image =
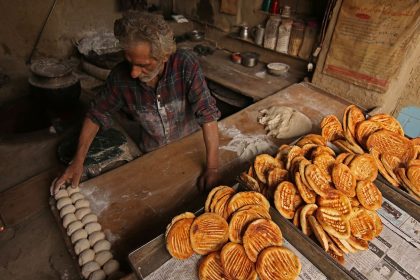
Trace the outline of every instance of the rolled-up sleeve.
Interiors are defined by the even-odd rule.
[[[216,121],[220,118],[221,114],[219,110],[216,105],[216,100],[211,95],[206,82],[204,75],[200,66],[197,59],[191,58],[193,59],[188,60],[188,70],[189,74],[188,81],[188,99],[191,105],[198,123],[201,127],[205,123]]]
[[[86,116],[101,127],[101,129],[105,130],[111,127],[113,123],[112,115],[121,108],[123,103],[120,90],[115,86],[116,80],[112,72],[111,72],[104,85],[97,96],[90,103],[90,107],[88,111]]]

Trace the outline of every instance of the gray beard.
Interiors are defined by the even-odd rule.
[[[154,71],[147,74],[148,75],[140,76],[138,78],[139,80],[144,83],[147,83],[153,80],[160,72],[163,68],[164,67],[164,63],[160,62],[157,66],[155,70]]]

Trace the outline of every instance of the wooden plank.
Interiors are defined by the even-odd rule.
[[[57,176],[59,169],[57,166],[41,173],[22,183],[17,186],[0,193],[0,211],[2,219],[6,226],[11,226],[19,223],[38,213],[42,210],[48,207],[49,188],[53,179]]]
[[[174,215],[181,212],[193,209],[198,209],[205,199],[205,195],[199,193],[196,188],[196,180],[202,171],[205,160],[205,150],[201,132],[197,132],[192,135],[143,156],[123,166],[85,182],[82,185],[81,192],[85,194],[90,201],[93,212],[97,214],[100,222],[108,238],[112,242],[117,258],[125,259],[129,252],[150,240],[161,233]],[[329,114],[334,114],[341,117],[348,103],[332,96],[316,90],[305,84],[296,84],[246,108],[239,112],[221,121],[219,127],[236,128],[244,135],[257,134],[265,134],[263,127],[256,122],[259,110],[275,105],[281,105],[295,108],[306,114],[313,122],[313,132],[319,131],[319,124],[323,116]],[[224,184],[232,184],[236,175],[246,167],[248,163],[238,157],[236,153],[220,148],[220,168]],[[220,129],[220,146],[226,146],[232,138]],[[289,143],[294,139],[274,140],[278,145],[282,143]]]
[[[293,84],[302,80],[305,74],[291,67],[290,71],[284,76],[274,76],[267,73],[265,64],[260,62],[254,68],[246,67],[240,64],[233,63],[230,59],[231,52],[225,50],[217,49],[212,55],[202,56],[199,57],[200,64],[207,79],[220,84],[227,88],[251,98],[256,101],[263,99]],[[198,43],[185,42],[184,43],[178,44],[179,48],[185,48],[192,49]],[[209,43],[204,42],[200,42],[200,44],[210,46]]]

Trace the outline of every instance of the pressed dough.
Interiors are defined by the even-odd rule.
[[[96,254],[95,259],[96,262],[101,266],[102,266],[107,262],[113,258],[113,256],[111,252],[106,250],[107,251],[102,251]]]
[[[103,269],[106,274],[106,275],[110,275],[115,272],[118,271],[119,267],[119,263],[114,259],[112,259],[110,260],[104,264]]]
[[[85,198],[84,195],[79,192],[75,193],[71,195],[71,199],[73,204],[77,202],[77,201]]]
[[[77,201],[76,200],[75,205],[76,209],[87,208],[91,207],[90,206],[90,204],[88,200],[84,199],[81,199]]]
[[[70,196],[75,193],[80,192],[80,191],[79,187],[74,188],[72,187],[67,187],[67,191],[69,196]]]
[[[76,210],[78,211],[75,211],[75,215],[78,220],[82,220],[87,214],[91,213],[91,209],[87,207],[85,208],[81,208]]]
[[[88,233],[89,235],[93,233],[101,230],[102,228],[100,224],[96,222],[94,222],[86,224],[84,228],[85,228],[85,229]]]
[[[75,213],[68,213],[70,214],[66,214],[63,218],[63,227],[66,228],[67,228],[69,224],[75,221],[77,221],[77,219],[75,215],[73,214]]]
[[[258,118],[258,122],[264,125],[265,129],[267,132],[268,136],[272,136],[276,138],[281,139],[291,138],[303,135],[311,132],[312,128],[312,123],[310,119],[305,115],[299,111],[293,108],[282,106],[273,106],[268,109],[264,109],[260,111]]]
[[[86,239],[88,236],[87,232],[83,229],[79,229],[75,231],[71,236],[71,241],[73,244],[82,239]]]
[[[79,258],[79,265],[82,266],[87,263],[94,260],[95,256],[95,252],[91,249],[89,248],[80,253]]]
[[[60,218],[62,218],[66,215],[71,213],[75,213],[76,209],[72,204],[71,205],[67,205],[63,207],[60,211]]]
[[[72,204],[72,200],[68,197],[64,197],[60,199],[57,202],[57,209],[60,210],[65,206]]]
[[[95,214],[92,213],[88,214],[82,218],[81,222],[85,225],[92,222],[97,222],[98,220],[98,218]]]
[[[78,255],[85,250],[90,248],[90,244],[88,240],[86,239],[82,239],[78,241],[77,241],[74,246],[75,252]]]
[[[100,240],[93,246],[93,250],[97,253],[103,251],[112,249],[111,248],[111,243],[107,240]]]
[[[102,270],[96,270],[98,271],[95,271],[89,276],[89,280],[104,280],[106,279],[106,275],[104,271]]]
[[[96,231],[89,235],[88,239],[92,247],[98,242],[98,241],[106,239],[105,238],[105,234],[101,231]]]
[[[93,273],[95,271],[100,270],[101,268],[98,263],[94,262],[96,261],[92,261],[87,263],[82,266],[82,274],[87,280],[91,273]]]
[[[81,221],[75,221],[70,224],[69,225],[67,229],[67,233],[69,237],[70,236],[76,231],[83,228],[83,223],[82,225]]]
[[[67,190],[65,189],[60,189],[54,196],[55,199],[58,200],[62,198],[67,197],[69,196]]]

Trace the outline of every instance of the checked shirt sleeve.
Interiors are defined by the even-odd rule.
[[[87,117],[97,124],[101,127],[101,129],[105,130],[111,127],[113,123],[112,114],[117,111],[122,107],[123,102],[121,96],[121,90],[117,86],[118,80],[114,76],[112,72],[107,79],[105,84],[99,93],[98,96],[93,99],[90,104],[90,108],[87,113]]]
[[[216,101],[211,95],[206,83],[205,78],[198,61],[195,56],[191,56],[190,58],[186,60],[186,67],[189,68],[187,72],[190,74],[185,78],[187,79],[188,99],[193,109],[196,119],[200,126],[206,123],[218,120],[220,118],[221,114],[216,105]]]

